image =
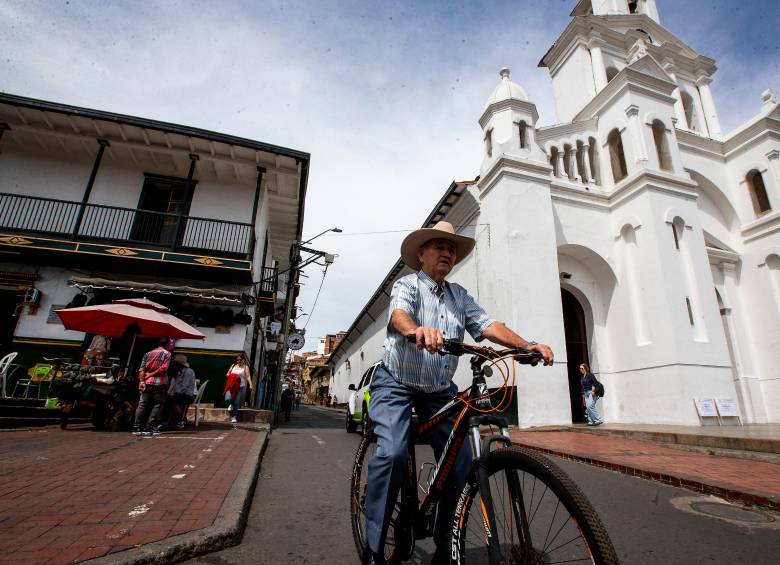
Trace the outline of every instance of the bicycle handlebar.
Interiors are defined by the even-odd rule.
[[[517,362],[521,364],[529,364],[535,366],[543,359],[541,353],[522,348],[514,348],[499,350],[485,346],[480,346],[469,344],[452,339],[445,339],[441,349],[438,353],[441,355],[446,355],[461,356],[467,353],[486,357],[490,359],[495,359],[510,356]],[[406,336],[407,343],[416,343],[416,337],[413,333]]]

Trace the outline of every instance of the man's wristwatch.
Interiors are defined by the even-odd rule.
[[[524,347],[527,348],[530,346],[537,345],[537,342],[535,341],[527,341]]]

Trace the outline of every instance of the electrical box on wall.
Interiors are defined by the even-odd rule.
[[[28,305],[37,306],[40,304],[41,296],[41,290],[34,288],[28,288],[25,293],[23,302]]]

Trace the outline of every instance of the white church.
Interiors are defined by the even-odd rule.
[[[505,68],[479,119],[485,143],[478,180],[452,183],[423,226],[445,219],[478,241],[475,251],[452,271],[449,280],[463,284],[486,310],[528,339],[549,343],[557,355],[554,368],[519,368],[513,416],[520,426],[554,425],[582,421],[578,365],[587,361],[607,389],[599,407],[606,422],[700,425],[696,399],[731,399],[744,423],[780,422],[780,109],[771,91],[763,92],[757,116],[729,133],[722,132],[710,86],[716,62],[692,49],[661,25],[655,0],[581,0],[572,13],[572,21],[539,62],[551,72],[559,124],[537,128],[537,108]],[[399,259],[352,325],[332,357],[332,392],[342,399],[370,365],[381,359],[392,282],[411,271]],[[471,382],[468,363],[462,359],[455,379],[461,389]]]

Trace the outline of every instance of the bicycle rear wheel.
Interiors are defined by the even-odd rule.
[[[368,424],[357,450],[351,478],[350,499],[350,510],[353,535],[359,557],[362,558],[367,544],[366,512],[365,512],[368,465],[376,452],[377,446],[376,438],[369,424]],[[400,492],[389,522],[384,550],[385,558],[389,564],[401,561],[396,557],[396,537],[395,533],[397,520],[401,506]]]
[[[500,563],[511,564],[588,563],[612,565],[619,561],[605,528],[585,496],[567,475],[551,461],[532,450],[516,447],[493,450],[486,460],[495,517],[495,528],[491,533],[500,543]],[[476,480],[472,475],[462,490],[453,518],[451,552],[452,564],[487,564],[491,562],[488,553],[488,535],[483,516],[483,505]]]

